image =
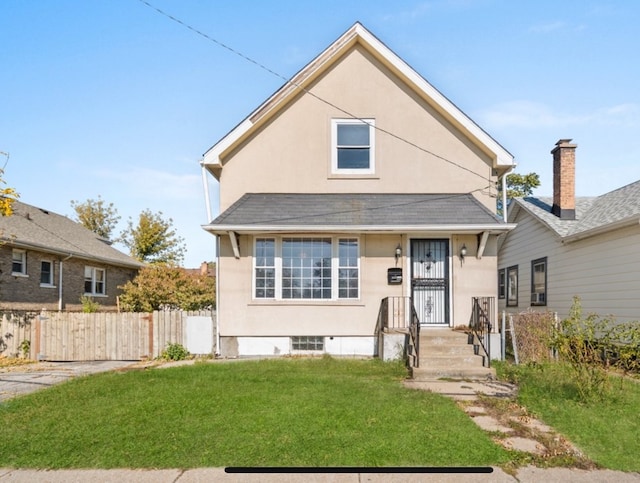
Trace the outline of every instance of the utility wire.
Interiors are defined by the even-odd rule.
[[[492,184],[494,184],[490,179],[468,168],[427,149],[392,132],[374,125],[325,99],[313,93],[299,84],[280,74],[251,58],[239,51],[214,38],[155,6],[145,0],[137,0],[161,15],[175,22],[202,37],[212,42],[284,81],[286,85],[290,85],[300,90],[321,102],[341,112],[349,117],[360,121],[379,131],[384,133],[421,151],[443,161],[470,173]]]

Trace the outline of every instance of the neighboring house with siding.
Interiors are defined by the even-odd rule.
[[[553,150],[554,198],[530,197],[513,200],[508,211],[508,221],[518,226],[500,240],[498,277],[499,283],[499,308],[508,312],[519,312],[529,309],[558,312],[560,318],[568,316],[575,295],[580,297],[584,314],[595,313],[603,317],[613,315],[619,321],[640,320],[640,201],[640,181],[628,185],[597,197],[575,197],[575,146],[569,139],[559,140]]]
[[[421,324],[427,329],[468,325],[474,296],[496,297],[497,237],[513,227],[495,216],[495,184],[514,167],[512,156],[499,144],[358,22],[204,154],[203,167],[219,181],[221,214],[203,227],[217,237],[217,317],[222,356],[270,355],[317,351],[340,355],[374,355],[377,317],[384,297],[412,300]]]
[[[13,205],[13,215],[0,218],[0,309],[27,310],[78,310],[82,308],[80,301],[82,296],[89,296],[106,310],[115,310],[117,306],[117,295],[121,292],[118,287],[133,279],[143,264],[110,246],[110,242],[101,238],[90,230],[66,217],[16,200]]]

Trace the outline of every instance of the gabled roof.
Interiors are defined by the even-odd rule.
[[[506,224],[469,194],[312,194],[250,193],[245,195],[204,228],[212,233],[221,234],[230,232],[245,233],[276,232],[354,232],[435,231],[478,233],[482,231],[501,232],[510,230],[515,226]]]
[[[109,242],[103,239],[83,226],[62,215],[21,202],[15,201],[13,205],[13,214],[9,216],[0,216],[0,242],[15,247],[40,251],[66,257],[71,256],[117,266],[136,268],[144,267],[144,264],[110,246]]]
[[[597,197],[576,197],[576,220],[562,220],[551,213],[552,197],[531,197],[514,199],[514,206],[510,210],[509,220],[514,220],[518,209],[523,209],[539,220],[566,241],[572,241],[621,227],[640,223],[640,180]]]
[[[222,158],[225,154],[245,140],[257,129],[285,107],[301,90],[305,90],[310,84],[341,58],[358,43],[402,80],[415,92],[458,129],[493,160],[494,168],[510,168],[514,166],[513,156],[426,80],[359,23],[355,23],[352,27],[294,76],[253,112],[205,153],[202,163],[217,179],[223,166]]]

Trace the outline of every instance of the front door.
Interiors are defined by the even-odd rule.
[[[448,253],[449,241],[445,239],[412,239],[411,244],[411,281],[413,302],[421,325],[449,326],[449,286]]]

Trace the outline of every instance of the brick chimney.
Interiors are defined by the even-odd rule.
[[[556,143],[556,147],[550,152],[553,156],[553,186],[554,184],[552,213],[561,219],[566,220],[575,220],[575,154],[576,144],[571,144],[571,139],[561,139]]]

